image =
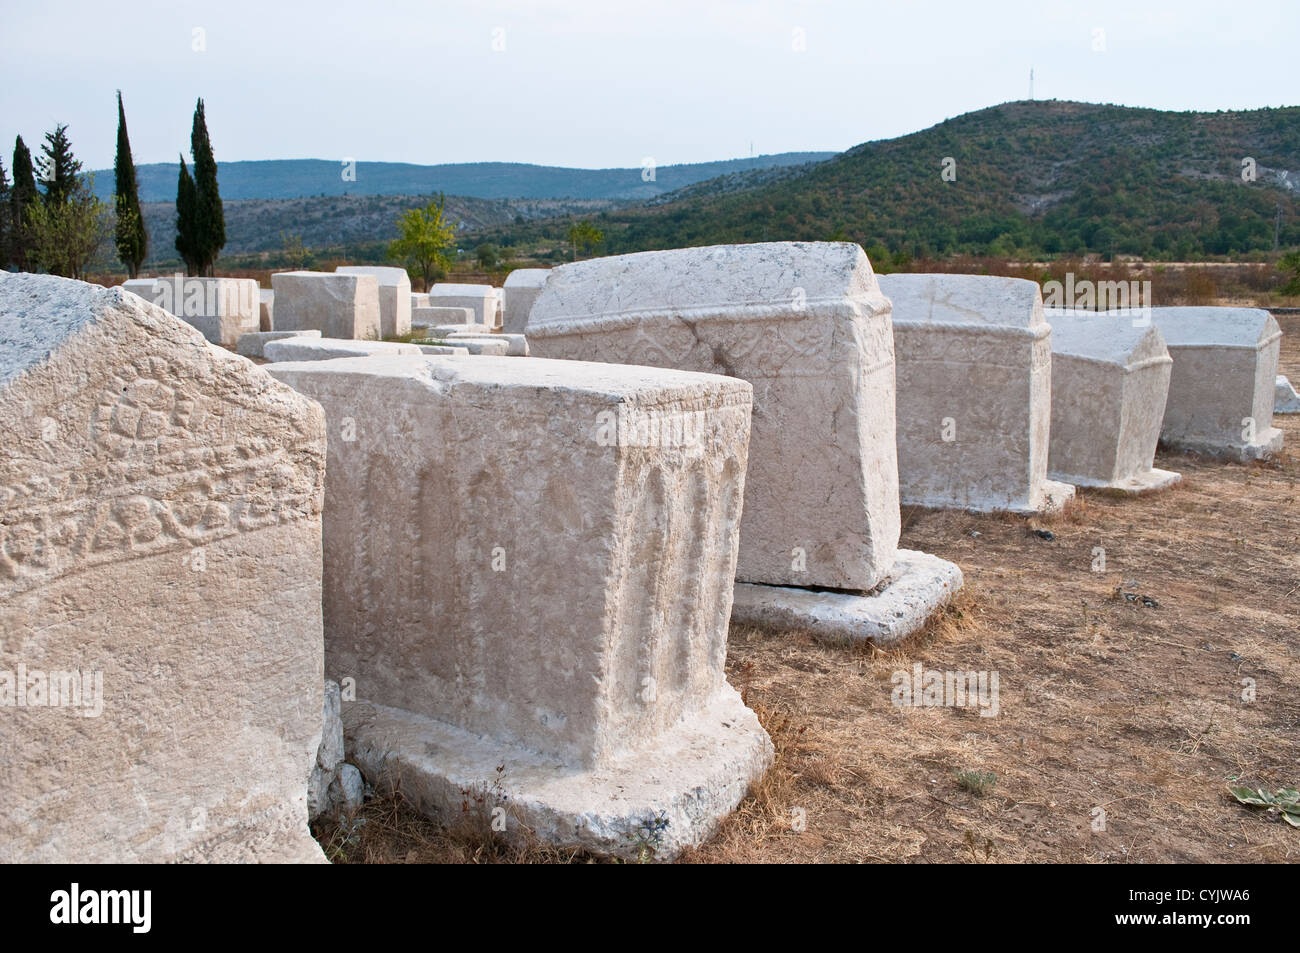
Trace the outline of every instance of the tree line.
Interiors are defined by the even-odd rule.
[[[0,156],[0,267],[13,267],[20,271],[41,271],[82,280],[111,234],[118,256],[131,278],[135,278],[148,253],[149,239],[141,211],[136,172],[131,150],[122,95],[117,91],[118,120],[112,208],[95,196],[93,173],[82,172],[82,163],[75,158],[65,123],[46,134],[35,159],[20,135],[16,137],[11,164],[12,182]],[[191,136],[192,176],[181,154],[176,205],[177,210],[175,246],[191,276],[214,275],[215,262],[226,241],[224,215],[218,187],[217,170],[201,97],[194,112]]]

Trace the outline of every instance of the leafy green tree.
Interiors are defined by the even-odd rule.
[[[111,231],[109,207],[95,196],[92,175],[79,175],[64,185],[57,200],[31,203],[26,210],[30,246],[28,252],[31,265],[65,277],[83,279]]]
[[[147,234],[140,207],[136,174],[131,153],[122,97],[119,89],[117,96],[119,115],[118,119],[117,146],[114,168],[115,178],[115,192],[114,203],[116,214],[115,243],[119,257],[127,269],[130,278],[136,278],[147,253]]]
[[[175,247],[186,266],[187,275],[194,276],[199,275],[199,254],[196,218],[196,196],[195,185],[182,155],[180,159],[180,168],[176,204],[177,211]]]
[[[576,260],[579,253],[587,254],[604,241],[604,233],[589,221],[583,220],[571,225],[568,231],[568,240],[572,251],[573,259]]]
[[[37,159],[37,167],[40,174],[39,183],[44,190],[44,201],[49,205],[61,204],[75,189],[81,170],[81,162],[74,158],[66,132],[67,124],[58,124],[54,131],[47,133],[41,148],[41,154]]]
[[[13,182],[10,193],[10,243],[8,257],[21,271],[29,268],[30,231],[27,222],[27,210],[39,201],[40,194],[37,188],[31,154],[20,136],[16,137],[12,164]]]
[[[194,163],[194,186],[195,196],[194,209],[195,261],[199,275],[213,275],[215,262],[226,241],[223,209],[218,188],[217,169],[207,129],[203,102],[201,98],[197,102],[192,125],[191,150]]]
[[[489,243],[482,243],[476,249],[476,257],[479,264],[484,270],[491,271],[496,269],[500,263],[500,251],[496,245]]]
[[[400,216],[397,222],[399,237],[388,246],[389,259],[404,261],[408,270],[413,269],[423,278],[425,291],[431,286],[436,271],[447,267],[449,263],[448,251],[454,242],[455,228],[445,219],[445,195],[440,194],[438,199],[421,208],[408,210]]]
[[[288,233],[281,231],[282,255],[286,266],[296,270],[304,270],[310,267],[312,256],[311,252],[305,246],[300,233]]]

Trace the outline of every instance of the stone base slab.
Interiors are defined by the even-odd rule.
[[[425,815],[445,821],[460,817],[467,795],[487,795],[479,808],[489,814],[497,806],[505,807],[505,838],[522,838],[527,827],[539,841],[563,848],[582,848],[598,854],[637,860],[645,843],[653,846],[653,860],[670,860],[686,847],[703,843],[772,764],[773,747],[769,737],[734,689],[724,684],[705,708],[679,723],[651,748],[632,751],[600,768],[585,769],[480,736],[425,716],[359,701],[342,706],[348,756],[378,789],[399,789]],[[668,821],[656,837],[647,826],[657,818]]]
[[[1104,489],[1135,495],[1141,495],[1165,489],[1181,481],[1181,474],[1157,468],[1152,469],[1115,481],[1105,481],[1054,474],[1060,479],[1080,487]]]
[[[740,583],[736,583],[731,622],[769,629],[804,630],[825,641],[893,643],[920,629],[935,610],[948,603],[965,582],[959,566],[927,553],[900,549],[886,585],[871,594],[863,594]]]
[[[1256,440],[1248,444],[1235,443],[1227,444],[1195,440],[1161,441],[1162,446],[1174,451],[1194,453],[1224,458],[1238,462],[1267,459],[1282,449],[1283,443],[1283,432],[1277,428],[1269,428],[1256,435]]]

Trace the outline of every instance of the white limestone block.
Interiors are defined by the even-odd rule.
[[[858,644],[870,641],[879,646],[894,643],[920,629],[935,610],[948,603],[964,584],[963,574],[956,564],[922,552],[900,549],[887,579],[869,595],[841,592],[737,583],[731,617],[732,625],[748,625],[780,632],[806,632],[821,640],[840,644]]]
[[[1163,488],[1180,480],[1178,473],[1152,468],[1168,392],[1172,362],[1159,330],[1146,318],[1090,311],[1048,310],[1044,313],[1051,327],[1052,383],[1049,477],[1079,486],[1102,487],[1135,493]]]
[[[469,355],[468,348],[443,345],[430,345],[417,342],[412,342],[417,346],[422,354],[438,356],[450,356],[455,357]]]
[[[416,345],[396,342],[368,341],[333,339],[300,335],[293,335],[266,342],[263,347],[263,357],[270,362],[303,361],[319,361],[348,358],[420,353]]]
[[[471,339],[477,340],[498,341],[504,340],[507,344],[507,348],[505,352],[506,356],[528,356],[530,352],[526,337],[521,334],[489,333],[470,332],[461,330],[456,330],[447,335],[447,339],[453,341]]]
[[[503,330],[508,333],[523,333],[527,326],[529,314],[550,273],[550,269],[516,269],[507,276],[503,289]]]
[[[135,294],[143,298],[148,301],[153,302],[154,298],[154,287],[158,279],[152,278],[138,278],[134,279],[129,279],[120,286],[125,290]]]
[[[466,350],[468,354],[494,356],[510,356],[511,344],[501,335],[485,335],[480,337],[476,336],[433,338],[428,340],[443,346]]]
[[[242,334],[258,331],[260,326],[260,300],[257,282],[251,279],[191,277],[176,275],[152,280],[151,295],[147,300],[198,329],[210,343],[233,348]]]
[[[487,333],[490,329],[485,325],[475,322],[472,308],[448,307],[424,307],[414,310],[412,318],[412,327],[431,330],[441,328],[456,328]]]
[[[637,830],[658,813],[669,822],[656,853],[661,860],[707,836],[771,761],[770,741],[723,675],[747,448],[751,388],[744,381],[656,369],[533,359],[436,360],[396,357],[268,366],[273,375],[321,403],[329,422],[324,565],[327,670],[355,678],[359,701],[342,706],[349,756],[369,777],[395,784],[421,809],[459,812],[464,792],[499,785],[509,801],[507,837],[519,835],[516,817],[547,841],[623,856],[635,855]],[[447,506],[412,507],[412,499],[449,501]],[[347,420],[352,439],[335,439]]]
[[[648,252],[579,262],[554,268],[529,314],[528,341],[533,355],[709,371],[748,380],[754,388],[752,447],[741,531],[739,581],[869,591],[886,575],[894,561],[900,526],[894,428],[894,372],[889,307],[863,250],[851,243],[763,243]]]
[[[336,339],[377,340],[381,335],[378,279],[374,276],[304,271],[273,273],[272,282],[275,295],[275,330],[316,329],[325,337]]]
[[[1286,376],[1277,375],[1275,379],[1275,391],[1274,414],[1283,414],[1300,413],[1300,396]]]
[[[472,313],[471,323],[491,328],[495,322],[496,304],[496,289],[490,285],[443,283],[435,283],[429,291],[430,307],[446,307],[469,308]]]
[[[274,330],[274,290],[259,289],[259,331],[268,332]]]
[[[1210,307],[1168,307],[1151,309],[1151,317],[1163,335],[1174,363],[1160,439],[1173,448],[1242,460],[1266,457],[1282,448],[1282,431],[1271,426],[1281,331],[1272,316],[1262,309]]]
[[[207,343],[197,330],[133,294],[50,276],[10,275],[0,281],[0,594],[0,863],[324,862],[307,828],[307,783],[322,733],[321,520],[326,425],[320,407],[276,381],[247,360]],[[58,706],[48,690],[37,703],[31,686],[44,677],[59,685]],[[17,676],[27,673],[25,700]]]
[[[416,309],[429,306],[429,299],[427,293],[412,293],[410,297],[411,308],[413,319]]]
[[[374,266],[338,266],[335,273],[346,274],[368,274],[376,276],[379,283],[379,295],[381,336],[388,339],[410,333],[412,317],[410,280],[405,268]]]
[[[239,339],[236,350],[238,354],[251,358],[265,358],[264,348],[266,344],[272,341],[295,337],[300,337],[320,339],[321,335],[318,330],[300,330],[296,331],[263,331],[244,334]]]
[[[1031,513],[1057,509],[1074,494],[1074,487],[1047,479],[1052,396],[1050,327],[1044,319],[1040,290],[1037,283],[1021,279],[959,274],[898,274],[880,276],[880,289],[893,302],[893,334],[897,371],[897,428],[900,495],[905,505],[985,511],[1002,510]]]

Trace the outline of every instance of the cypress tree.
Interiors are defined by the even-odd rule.
[[[212,275],[216,258],[226,242],[223,210],[218,188],[217,169],[206,125],[203,101],[200,97],[197,103],[192,126],[191,148],[194,164],[196,262],[201,274]]]
[[[175,246],[186,266],[187,275],[194,276],[198,271],[198,253],[196,245],[196,189],[182,154],[180,158],[180,169],[176,202],[177,214],[177,234]]]
[[[0,160],[0,269],[4,269],[9,262],[10,240],[9,224],[10,206],[10,187],[6,171],[2,160]]]
[[[54,131],[46,134],[37,163],[40,174],[39,184],[45,189],[45,202],[47,206],[61,205],[73,190],[81,169],[81,163],[73,157],[69,139],[66,134],[67,124],[58,124]]]
[[[114,169],[115,177],[115,207],[117,218],[115,236],[115,242],[120,259],[126,267],[130,278],[136,278],[140,267],[147,253],[147,235],[140,208],[136,174],[132,158],[122,98],[120,89],[117,94],[119,116],[116,153]]]
[[[13,178],[10,195],[10,259],[20,270],[26,270],[29,265],[30,236],[26,218],[26,210],[39,199],[31,154],[21,137],[17,135],[15,144],[11,169]]]

